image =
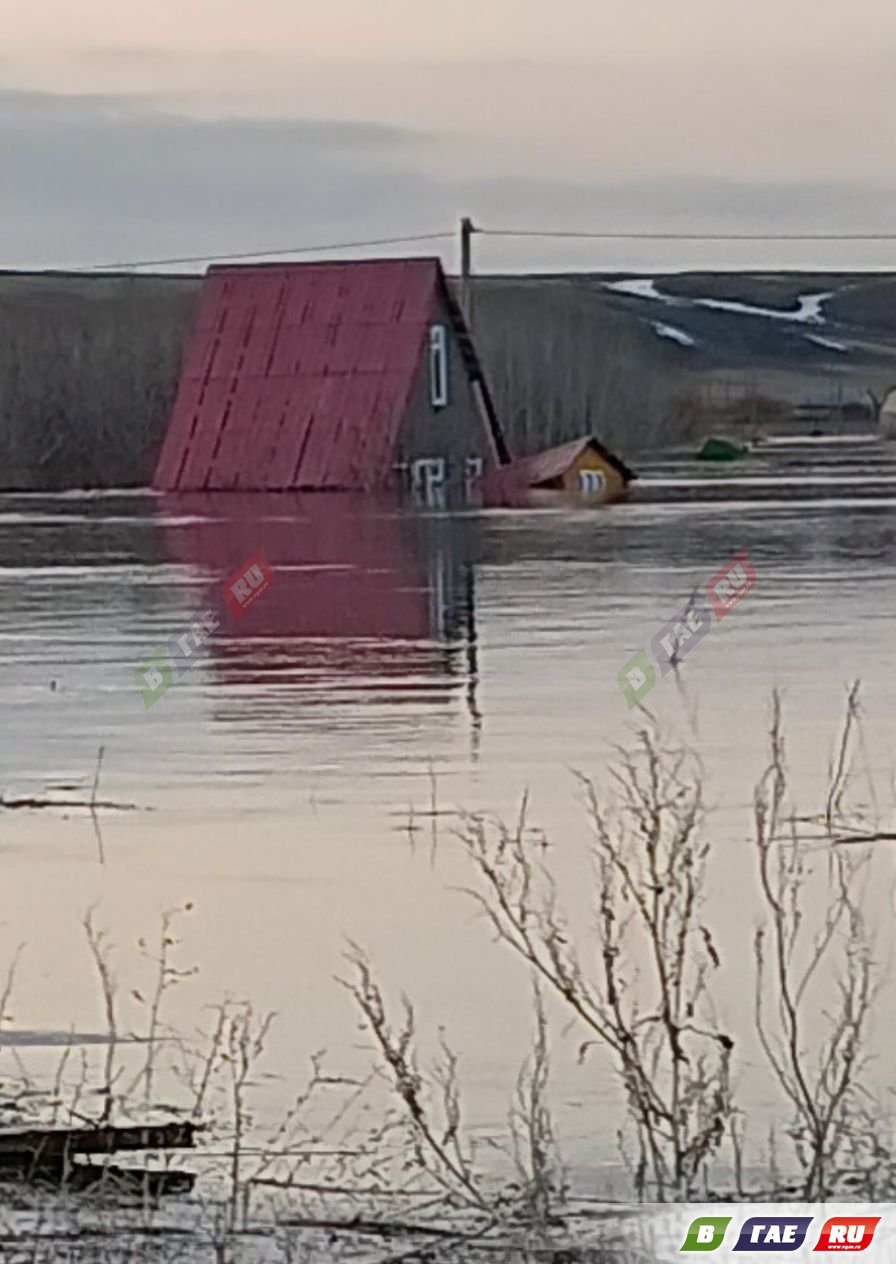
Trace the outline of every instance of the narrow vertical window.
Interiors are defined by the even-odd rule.
[[[432,406],[437,409],[448,406],[448,363],[447,334],[445,324],[436,324],[430,328],[430,393]]]

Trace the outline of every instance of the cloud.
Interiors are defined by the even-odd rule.
[[[5,128],[25,123],[37,116],[57,117],[61,114],[72,113],[83,117],[94,116],[109,109],[128,110],[142,108],[141,98],[128,94],[101,93],[69,95],[36,90],[0,89],[0,127]]]
[[[599,169],[576,180],[490,173],[486,150],[469,143],[469,164],[459,163],[457,137],[358,119],[191,117],[142,98],[116,94],[88,96],[0,91],[0,160],[4,192],[0,208],[0,239],[6,265],[61,266],[161,257],[272,249],[451,229],[464,212],[493,227],[593,230],[765,231],[888,230],[896,213],[896,188],[885,181],[835,180],[724,179],[697,174],[655,175],[611,180]],[[501,242],[484,237],[476,248],[486,267],[634,266],[635,249],[602,243]]]
[[[72,60],[80,61],[90,67],[119,66],[168,66],[185,62],[192,65],[200,58],[206,59],[211,56],[218,60],[219,56],[214,54],[169,48],[147,44],[90,45],[71,50],[69,54]]]
[[[499,213],[514,223],[597,230],[734,232],[739,231],[889,231],[896,215],[896,184],[829,179],[805,180],[722,179],[693,175],[647,177],[623,181],[570,182],[521,178],[482,179],[466,187],[482,212]]]
[[[23,125],[51,136],[67,120],[71,131],[87,135],[112,126],[147,135],[154,133],[181,136],[201,130],[204,136],[212,137],[224,131],[239,131],[250,137],[258,134],[352,149],[362,146],[381,145],[390,147],[422,141],[426,134],[410,128],[363,121],[322,118],[269,117],[260,120],[238,116],[200,119],[166,108],[165,98],[120,93],[70,94],[0,89],[0,134],[7,135]]]
[[[426,140],[410,131],[366,122],[272,119],[193,119],[116,97],[89,98],[0,92],[0,153],[4,190],[0,213],[6,263],[96,261],[111,254],[238,249],[244,244],[298,240],[309,230],[328,238],[382,208],[386,220],[395,208],[425,194],[425,177],[415,169],[415,157]]]

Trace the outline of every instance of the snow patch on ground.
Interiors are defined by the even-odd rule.
[[[841,445],[858,446],[878,443],[878,437],[875,433],[850,435],[792,435],[766,436],[762,438],[760,448],[802,446],[814,446]],[[842,472],[838,472],[837,478],[845,478]],[[861,481],[862,476],[858,476],[855,481]]]
[[[795,323],[818,325],[826,323],[823,313],[824,303],[833,296],[831,292],[800,296],[798,309],[790,311],[760,307],[731,300],[703,299],[695,299],[696,304],[710,309],[745,315],[758,316],[770,319]]]
[[[769,308],[738,301],[708,298],[681,298],[665,293],[658,289],[655,280],[651,278],[632,278],[616,282],[605,282],[605,288],[616,293],[639,299],[654,301],[676,306],[697,306],[719,311],[805,325],[821,325],[825,323],[824,305],[833,295],[833,291],[799,296],[797,309],[787,310]]]
[[[847,345],[837,341],[817,335],[806,334],[806,340],[823,348],[836,351],[842,353],[848,353],[850,349]]]
[[[653,321],[652,326],[656,334],[660,337],[673,341],[682,346],[691,348],[697,345],[696,340],[684,331],[670,325],[660,322]]]
[[[606,288],[615,292],[633,297],[669,303],[673,300],[668,296],[663,295],[656,287],[655,280],[648,278],[637,278],[618,282],[606,283]]]
[[[807,323],[825,323],[824,304],[834,296],[834,292],[823,292],[818,294],[801,296],[799,300],[800,306],[798,315],[793,319]]]

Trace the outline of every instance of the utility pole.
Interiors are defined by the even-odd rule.
[[[477,231],[471,218],[463,216],[460,226],[461,276],[461,305],[468,323],[472,322],[472,298],[471,287],[472,265],[472,235]]]

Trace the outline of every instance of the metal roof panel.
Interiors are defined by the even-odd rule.
[[[440,261],[432,258],[212,268],[206,278],[197,322],[187,352],[180,389],[154,482],[162,489],[242,488],[373,488],[388,478],[399,433],[425,346],[426,331],[442,280]]]

